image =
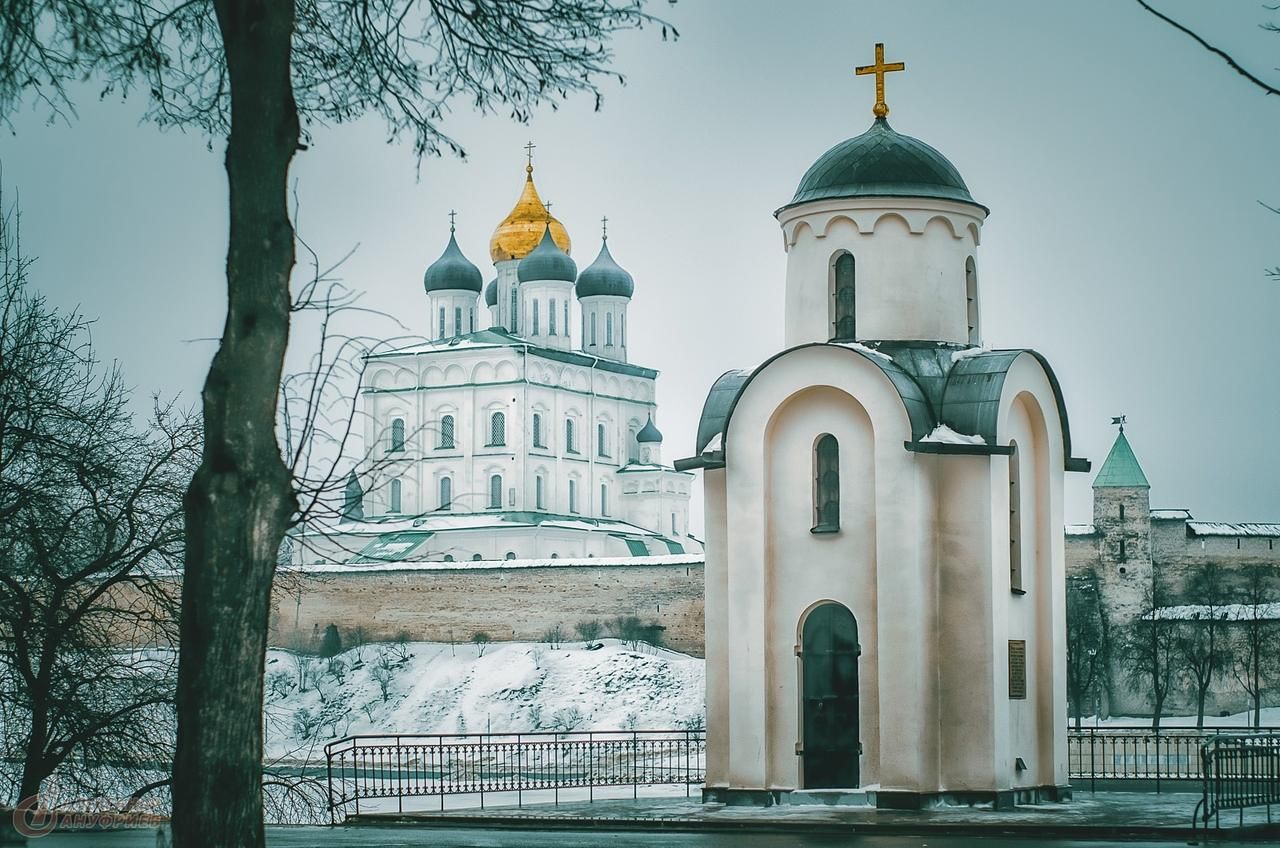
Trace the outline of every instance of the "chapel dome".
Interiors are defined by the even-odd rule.
[[[861,197],[913,197],[942,199],[977,205],[957,169],[937,150],[918,139],[895,132],[885,118],[878,118],[866,132],[837,144],[821,156],[805,173],[788,207],[815,200]]]
[[[634,281],[631,275],[619,266],[612,257],[604,239],[599,255],[578,277],[575,291],[578,299],[595,296],[613,296],[631,298],[634,293]]]
[[[550,227],[545,227],[542,238],[535,249],[523,258],[518,265],[517,277],[520,283],[548,280],[574,282],[577,277],[577,265],[555,242]]]
[[[485,303],[487,307],[493,307],[497,306],[498,298],[498,284],[496,278],[489,282],[484,291],[485,299]]]
[[[651,415],[644,426],[636,435],[636,441],[639,443],[659,443],[663,441],[662,434],[654,424]]]
[[[483,282],[481,272],[462,253],[451,230],[450,240],[444,252],[424,273],[424,289],[428,292],[451,290],[464,290],[480,293]]]
[[[533,167],[529,164],[526,168],[526,181],[520,196],[512,210],[493,232],[490,244],[490,254],[493,262],[523,258],[536,248],[549,224],[554,242],[567,254],[571,252],[571,242],[566,230],[558,220],[551,216],[540,198],[532,178]]]

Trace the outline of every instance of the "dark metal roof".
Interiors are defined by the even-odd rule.
[[[482,276],[478,268],[465,258],[457,244],[452,231],[449,242],[443,254],[427,270],[424,275],[424,288],[426,292],[449,290],[463,290],[481,293],[483,282]]]
[[[583,270],[577,279],[576,292],[578,298],[597,296],[615,296],[629,298],[634,295],[634,281],[631,275],[617,264],[608,250],[607,241],[602,241],[600,253],[590,266]]]
[[[519,262],[517,276],[521,283],[548,280],[574,282],[577,277],[577,265],[554,241],[550,228],[546,228],[538,246]]]
[[[663,441],[663,435],[654,424],[650,415],[645,425],[636,435],[636,441],[640,443],[659,443]]]
[[[723,373],[714,383],[705,401],[699,423],[695,445],[697,454],[702,454],[715,436],[723,433],[732,407],[738,395],[750,376],[746,371],[734,370]]]
[[[865,133],[837,144],[821,156],[804,175],[794,196],[785,208],[815,200],[858,197],[919,197],[944,199],[977,205],[958,171],[940,152],[920,140],[894,131],[885,118],[878,118]]]
[[[496,278],[489,282],[484,291],[486,307],[492,307],[497,305],[498,293],[498,282]]]

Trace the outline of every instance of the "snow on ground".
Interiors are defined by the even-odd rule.
[[[267,759],[311,759],[323,756],[323,743],[350,734],[496,733],[563,730],[698,729],[704,726],[704,665],[701,659],[642,644],[635,648],[608,638],[589,651],[582,641],[566,641],[556,648],[544,643],[493,643],[488,645],[433,643],[381,644],[347,650],[330,661],[272,648],[267,657],[265,734]]]
[[[1149,728],[1151,724],[1151,716],[1138,717],[1113,716],[1105,719],[1090,717],[1081,719],[1081,727],[1085,730],[1096,727],[1101,728]],[[1226,716],[1206,716],[1204,720],[1205,728],[1242,729],[1250,729],[1253,725],[1253,711],[1248,711]],[[1194,728],[1196,724],[1196,716],[1163,716],[1160,722],[1161,728]],[[1280,726],[1280,706],[1262,708],[1260,714],[1262,727],[1273,727]],[[1074,719],[1069,726],[1075,728]]]

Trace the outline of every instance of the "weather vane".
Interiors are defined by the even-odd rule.
[[[1111,423],[1114,425],[1118,425],[1120,433],[1124,433],[1124,427],[1127,420],[1127,415],[1120,415],[1122,416],[1112,417]]]
[[[874,74],[876,78],[876,102],[873,109],[873,113],[877,119],[885,119],[890,112],[885,100],[884,78],[886,73],[905,70],[904,62],[884,63],[884,43],[875,43],[875,64],[856,67],[855,74],[860,75]]]

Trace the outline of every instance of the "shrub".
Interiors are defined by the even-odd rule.
[[[580,639],[589,644],[595,641],[600,637],[602,630],[602,626],[599,620],[592,619],[584,621],[578,622],[575,629]]]
[[[480,630],[471,635],[471,642],[478,647],[478,656],[483,657],[488,645],[492,641],[488,633]]]
[[[546,629],[542,635],[542,641],[549,644],[552,649],[554,650],[559,648],[564,639],[564,634],[562,626],[558,623],[553,626]]]
[[[333,657],[342,652],[342,640],[336,624],[330,623],[324,630],[319,652],[322,657],[329,658]]]

